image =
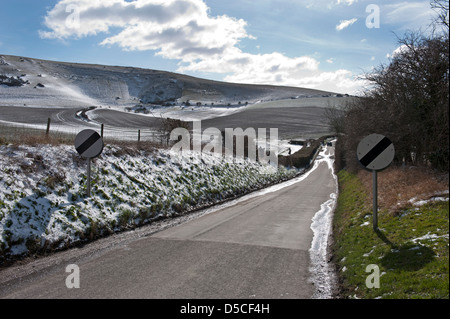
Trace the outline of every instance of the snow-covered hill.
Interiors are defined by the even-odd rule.
[[[188,102],[194,106],[198,103],[204,105],[234,105],[295,98],[331,96],[333,93],[309,89],[260,85],[251,85],[227,83],[201,79],[179,74],[138,68],[55,62],[15,56],[0,55],[0,75],[17,78],[27,83],[19,87],[0,85],[0,105],[19,106],[57,106],[61,107],[96,106],[121,107],[134,106],[141,103],[166,105],[175,104],[180,105],[184,102]]]

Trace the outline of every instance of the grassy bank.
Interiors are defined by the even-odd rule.
[[[401,201],[388,205],[388,198],[399,197],[414,185],[408,185],[392,190],[393,185],[389,188],[392,194],[380,193],[383,199],[379,213],[379,232],[374,232],[372,226],[372,203],[371,188],[364,179],[369,172],[353,174],[343,170],[338,173],[340,193],[334,218],[333,233],[334,238],[333,252],[340,283],[340,298],[393,298],[397,299],[422,298],[449,298],[449,214],[448,187],[436,198],[427,193],[418,193],[408,201]],[[365,270],[370,265],[375,265],[379,270],[379,288],[368,288],[365,281],[369,278],[369,283],[374,283],[373,277],[368,277],[375,274],[373,268]],[[381,189],[388,188],[381,175]],[[400,171],[400,173],[411,177],[414,172]],[[389,174],[393,174],[394,170],[383,175],[388,179]],[[442,189],[446,183],[438,183]]]
[[[40,144],[35,146],[15,145],[0,145],[0,264],[3,259],[15,256],[47,252],[69,247],[120,231],[140,226],[161,218],[176,216],[230,199],[293,177],[297,174],[298,170],[274,169],[252,161],[234,162],[205,153],[188,153],[183,156],[169,150],[153,148],[144,149],[116,146],[106,146],[101,156],[93,161],[92,182],[92,198],[86,198],[87,179],[86,174],[86,161],[81,159],[72,146]]]

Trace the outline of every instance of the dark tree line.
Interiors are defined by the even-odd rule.
[[[360,140],[367,135],[377,133],[385,135],[393,141],[396,149],[396,161],[430,165],[435,168],[448,171],[449,165],[449,51],[448,19],[448,1],[433,1],[432,6],[441,10],[434,26],[434,31],[430,36],[419,32],[409,32],[398,40],[400,47],[391,59],[388,65],[381,65],[363,77],[370,83],[364,96],[350,103],[343,110],[329,109],[328,116],[331,125],[340,137],[336,157],[338,168],[346,166],[352,170],[358,169],[355,151]]]

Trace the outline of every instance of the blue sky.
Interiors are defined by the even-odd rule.
[[[398,47],[396,35],[401,36],[408,30],[427,29],[435,12],[430,9],[429,1],[319,0],[227,0],[2,0],[0,8],[0,54],[15,55],[60,61],[141,67],[183,73],[204,78],[233,82],[299,86],[353,94],[359,92],[362,83],[356,78],[376,65],[388,62],[388,57]]]

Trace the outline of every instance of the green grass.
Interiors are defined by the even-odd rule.
[[[378,221],[379,231],[375,233],[372,227],[372,211],[370,190],[364,189],[357,176],[344,171],[338,173],[340,190],[337,208],[334,217],[333,232],[334,236],[333,251],[341,287],[340,292],[342,298],[364,298],[423,299],[449,298],[449,202],[434,202],[418,207],[413,206],[405,208],[400,214],[395,215],[382,210],[378,212],[379,217]],[[366,272],[367,265],[377,265],[380,275],[380,288],[367,288],[366,279],[373,272]],[[439,238],[425,239],[416,239],[428,235],[434,235]]]
[[[85,163],[69,152],[61,159],[57,158],[50,173],[40,168],[28,171],[21,169],[19,161],[11,157],[2,158],[2,165],[8,168],[0,169],[0,177],[6,186],[0,197],[0,260],[15,256],[13,251],[19,251],[14,246],[27,246],[19,249],[31,248],[39,251],[26,251],[30,254],[45,252],[34,247],[38,239],[47,252],[69,247],[68,245],[95,239],[113,232],[125,230],[153,222],[156,218],[171,217],[212,205],[296,176],[298,172],[280,167],[277,171],[262,175],[259,164],[249,162],[244,165],[215,160],[204,164],[198,164],[172,157],[164,151],[151,153],[145,150],[136,150],[130,155],[127,150],[107,145],[101,158],[95,159],[91,176],[91,198],[86,197],[86,175],[83,167]],[[9,145],[6,150],[13,149],[24,158],[29,154],[34,154],[32,160],[48,168],[53,146],[49,145],[24,148]],[[26,192],[23,185],[16,181],[27,180],[27,189],[32,190]],[[41,156],[42,147],[49,156]],[[154,165],[155,160],[159,161],[159,166]],[[67,150],[66,146],[57,150]]]

